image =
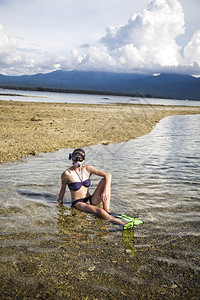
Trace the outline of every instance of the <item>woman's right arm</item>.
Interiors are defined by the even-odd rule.
[[[66,187],[68,180],[65,172],[63,172],[61,176],[61,187],[58,198],[58,204],[63,204],[63,199],[66,189]]]

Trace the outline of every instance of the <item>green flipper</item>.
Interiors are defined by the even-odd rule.
[[[134,225],[138,225],[143,224],[143,221],[138,219],[139,218],[134,218],[133,220],[124,225],[123,229],[126,230],[133,229]]]
[[[141,219],[140,221],[138,217],[136,218],[131,217],[124,214],[120,215],[122,214],[112,213],[110,213],[113,217],[121,219],[124,219],[122,220],[129,222],[125,225],[123,226],[125,226],[124,229],[129,229],[133,228],[134,225],[138,225],[143,224],[143,222]],[[132,223],[133,225],[130,224]],[[125,228],[126,227],[128,228]]]
[[[128,222],[130,222],[134,220],[135,218],[125,215],[120,215],[119,218],[124,220]]]
[[[138,219],[134,221],[134,225],[138,225],[143,224],[143,221]]]
[[[124,225],[123,229],[126,230],[128,230],[133,229],[134,225],[134,221],[132,221]]]

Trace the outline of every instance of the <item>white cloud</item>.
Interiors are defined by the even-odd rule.
[[[191,40],[185,48],[184,51],[184,55],[186,59],[187,59],[189,63],[196,63],[200,65],[200,30],[197,30],[194,34]]]
[[[17,47],[16,46],[16,42],[14,38],[9,38],[5,33],[2,25],[0,25],[0,52],[2,53],[11,52],[13,48]]]
[[[151,65],[158,64],[161,66],[178,65],[181,59],[179,52],[180,48],[175,41],[176,37],[184,33],[184,15],[181,6],[177,0],[154,0],[149,3],[148,7],[141,12],[133,15],[129,20],[127,24],[122,26],[122,25],[117,28],[111,27],[107,28],[107,34],[101,39],[112,55],[116,57],[121,65],[129,65],[131,69],[135,67],[143,67]]]
[[[177,44],[176,39],[185,32],[184,14],[181,6],[178,0],[152,0],[144,10],[132,16],[129,20],[127,24],[115,27],[109,26],[106,34],[101,40],[104,46],[98,50],[90,51],[82,62],[90,61],[90,68],[98,69],[98,62],[101,69],[106,63],[106,58],[110,70],[130,72],[141,71],[159,72],[165,69],[184,72],[192,72],[191,63],[196,66],[196,71],[200,70],[200,57],[199,53],[200,49],[200,36],[199,31],[194,35],[191,41],[187,46],[185,50],[185,58],[180,53],[181,47]]]
[[[117,28],[110,26],[107,30],[107,35],[102,38],[102,42],[110,49],[120,48],[128,44],[132,44],[138,48],[144,44],[148,46],[152,47],[152,44],[158,46],[162,44],[166,41],[173,42],[175,38],[179,35],[184,33],[184,15],[181,6],[177,0],[154,0],[149,3],[148,7],[141,12],[133,15],[129,20],[127,24],[116,27]]]
[[[5,33],[2,25],[0,23],[0,65],[2,72],[2,73],[7,74],[8,69],[10,68],[11,70],[21,64],[23,60],[23,55],[16,51],[16,40],[13,38],[9,38]]]
[[[106,48],[102,47],[101,48],[95,47],[91,47],[87,54],[83,57],[81,63],[79,64],[79,68],[83,70],[88,70],[86,69],[95,70],[103,71],[103,70],[107,71],[112,70],[113,67],[115,67],[116,63],[114,59],[110,56]]]

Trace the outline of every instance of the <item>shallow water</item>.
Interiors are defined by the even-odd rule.
[[[200,100],[186,100],[170,99],[148,98],[144,98],[123,96],[101,95],[80,94],[70,93],[43,92],[38,91],[8,90],[4,89],[0,90],[0,100],[15,101],[37,102],[60,103],[73,103],[96,104],[113,104],[117,103],[138,104],[165,105],[173,105],[196,106],[200,106]]]
[[[71,209],[70,204],[69,192],[67,192],[63,209],[54,206],[60,186],[60,175],[64,168],[69,166],[67,159],[70,149],[28,158],[21,162],[7,163],[0,166],[1,181],[0,186],[1,256],[0,260],[1,290],[2,299],[198,299],[199,283],[199,259],[200,199],[199,195],[200,171],[200,115],[167,117],[158,124],[150,134],[126,143],[86,147],[87,162],[112,173],[112,211],[139,217],[145,222],[131,231],[123,232],[121,227],[98,219],[93,216]],[[98,177],[92,177],[93,190],[98,181]]]

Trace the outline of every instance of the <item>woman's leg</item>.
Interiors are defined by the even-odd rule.
[[[104,190],[105,186],[105,180],[106,179],[102,178],[96,188],[91,198],[91,203],[94,205],[99,205],[97,204],[103,203],[103,209],[107,212],[111,211],[110,210],[110,206],[111,190],[111,185],[108,186],[108,196],[105,202],[102,202],[101,196]]]
[[[97,207],[93,205],[87,204],[83,202],[78,202],[74,207],[81,211],[94,214],[94,215],[106,220],[112,222],[122,225],[125,225],[125,223],[119,219],[113,217],[107,213],[104,209]]]

